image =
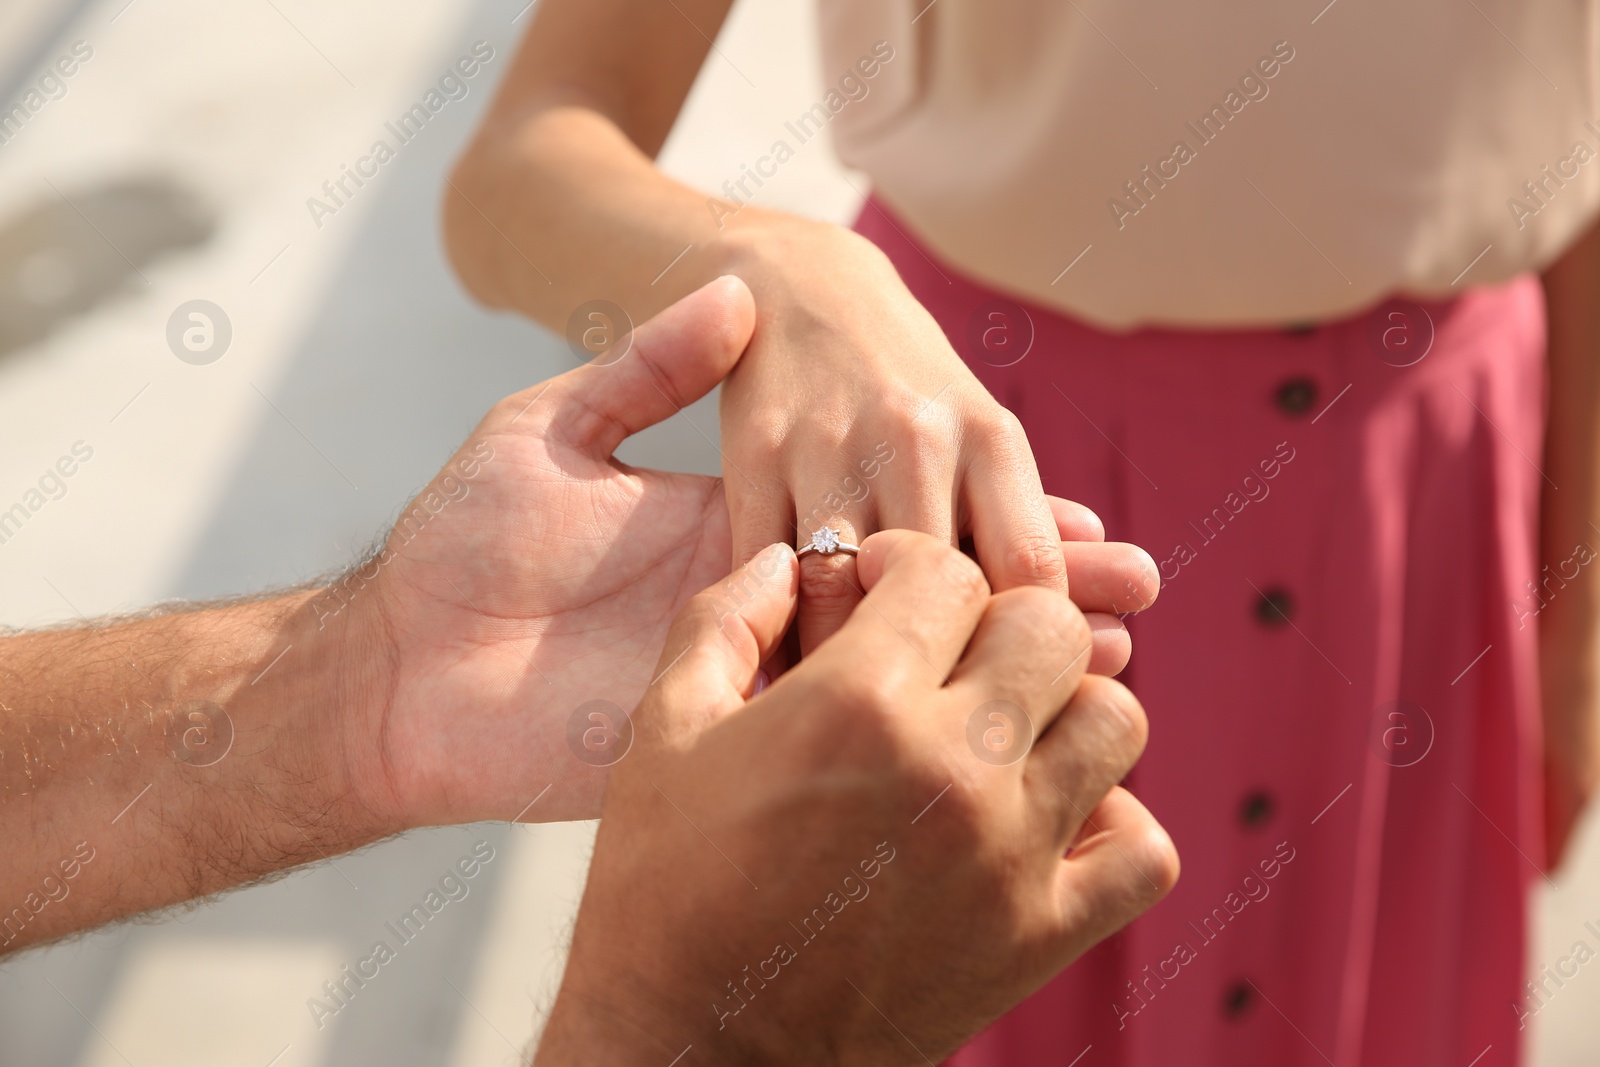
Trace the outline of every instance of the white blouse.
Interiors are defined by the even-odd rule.
[[[1432,298],[1548,265],[1587,226],[1600,200],[1600,105],[1597,101],[1597,0],[1199,0],[819,0],[828,98],[812,110],[831,127],[842,160],[872,176],[877,194],[936,255],[983,283],[1109,328],[1288,324],[1350,314],[1395,292]]]

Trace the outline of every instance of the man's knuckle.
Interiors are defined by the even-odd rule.
[[[1135,758],[1143,752],[1148,739],[1148,719],[1140,702],[1127,687],[1115,679],[1089,674],[1083,679],[1081,691],[1087,699],[1087,705],[1111,741]]]
[[[990,588],[982,570],[973,560],[955,548],[929,539],[917,547],[918,564],[928,575],[931,581],[952,591],[967,603],[989,596]]]
[[[1064,596],[1060,599],[1066,602],[1059,607],[1061,623],[1063,627],[1062,643],[1076,655],[1092,649],[1094,633],[1087,619],[1081,610]]]
[[[876,670],[856,669],[835,672],[819,685],[822,706],[834,712],[829,730],[837,754],[841,752],[871,760],[880,760],[887,754],[899,752],[906,740],[900,727],[898,711],[900,704],[896,678]],[[850,739],[847,745],[839,745],[840,731]]]
[[[1092,642],[1092,631],[1082,611],[1065,595],[1038,587],[1028,587],[1028,592],[1036,598],[1045,617],[1049,621],[1050,630],[1064,646],[1076,652],[1088,648]]]
[[[996,596],[1001,610],[1018,613],[1023,617],[1028,632],[1037,637],[1042,645],[1080,650],[1090,643],[1093,634],[1083,614],[1068,597],[1049,589],[1032,585],[1015,587]]]
[[[992,814],[981,792],[961,776],[952,778],[947,769],[937,770],[931,767],[923,767],[918,784],[922,792],[930,794],[945,790],[932,811],[936,811],[939,817],[937,821],[949,843],[970,847],[982,842],[992,828],[988,825]]]

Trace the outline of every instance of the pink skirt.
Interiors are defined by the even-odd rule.
[[[1542,288],[1531,275],[1434,304],[1393,301],[1362,316],[1302,329],[1108,334],[1036,306],[1023,307],[938,263],[873,202],[856,226],[885,251],[986,387],[1024,422],[1048,492],[1082,501],[1102,515],[1110,538],[1140,543],[1158,560],[1165,583],[1157,606],[1130,622],[1135,658],[1125,677],[1149,711],[1151,743],[1128,784],[1169,830],[1183,858],[1182,881],[1166,902],[1096,949],[957,1054],[958,1067],[1192,1067],[1196,1065],[1501,1067],[1519,1062],[1526,897],[1543,861],[1534,581],[1545,380]]]

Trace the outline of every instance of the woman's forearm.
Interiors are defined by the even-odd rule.
[[[637,324],[718,275],[737,273],[750,284],[759,301],[774,269],[802,247],[821,256],[834,249],[878,258],[876,251],[849,230],[707,195],[667,177],[610,119],[594,108],[571,102],[489,122],[458,165],[445,192],[445,232],[452,261],[471,292],[484,303],[521,312],[555,330],[564,330],[574,308],[600,298],[622,306]]]
[[[707,214],[693,191],[670,180],[607,118],[585,106],[566,104],[487,124],[452,175],[445,199],[445,230],[452,261],[473,294],[492,306],[516,309],[557,330],[574,307],[596,298],[612,299],[642,320],[694,287],[702,262],[681,262],[657,282],[657,276],[687,245],[707,239]]]
[[[755,297],[755,330],[720,390],[720,441],[735,566],[770,544],[831,528],[848,541],[885,527],[919,529],[955,543],[969,536],[995,589],[1027,584],[1065,589],[1067,567],[1021,422],[984,389],[928,310],[914,298],[886,254],[854,231],[755,207],[755,180],[743,173],[721,202],[670,180],[653,166],[731,0],[540,0],[538,15],[447,195],[446,227],[451,254],[467,286],[485,303],[520,311],[567,335],[580,358],[598,357],[626,325],[582,305],[609,300],[636,324],[703,282],[727,273],[740,277]],[[848,556],[804,560],[798,634],[802,655],[840,628],[860,594]],[[867,491],[856,475],[883,450],[914,457]],[[874,62],[893,58],[889,41],[873,47]]]
[[[578,306],[600,298],[618,304],[637,324],[718,275],[738,272],[764,306],[762,290],[784,266],[820,265],[841,249],[879,258],[869,244],[844,229],[753,206],[754,179],[744,174],[729,191],[736,199],[709,196],[667,177],[653,163],[729,6],[729,0],[690,0],[646,6],[630,0],[545,0],[481,128],[444,189],[444,230],[451,259],[468,289],[485,304],[519,311],[560,332]]]

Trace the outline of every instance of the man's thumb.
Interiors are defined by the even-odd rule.
[[[639,712],[657,734],[667,738],[694,733],[740,708],[756,691],[759,666],[777,649],[794,616],[797,604],[799,568],[795,554],[789,545],[776,542],[726,578],[692,598],[670,628],[655,677]]]
[[[601,457],[609,456],[625,438],[668,418],[708,393],[731,371],[751,338],[755,321],[754,300],[742,279],[725,275],[701,287],[631,331],[621,350],[550,381],[546,400],[550,432]]]

